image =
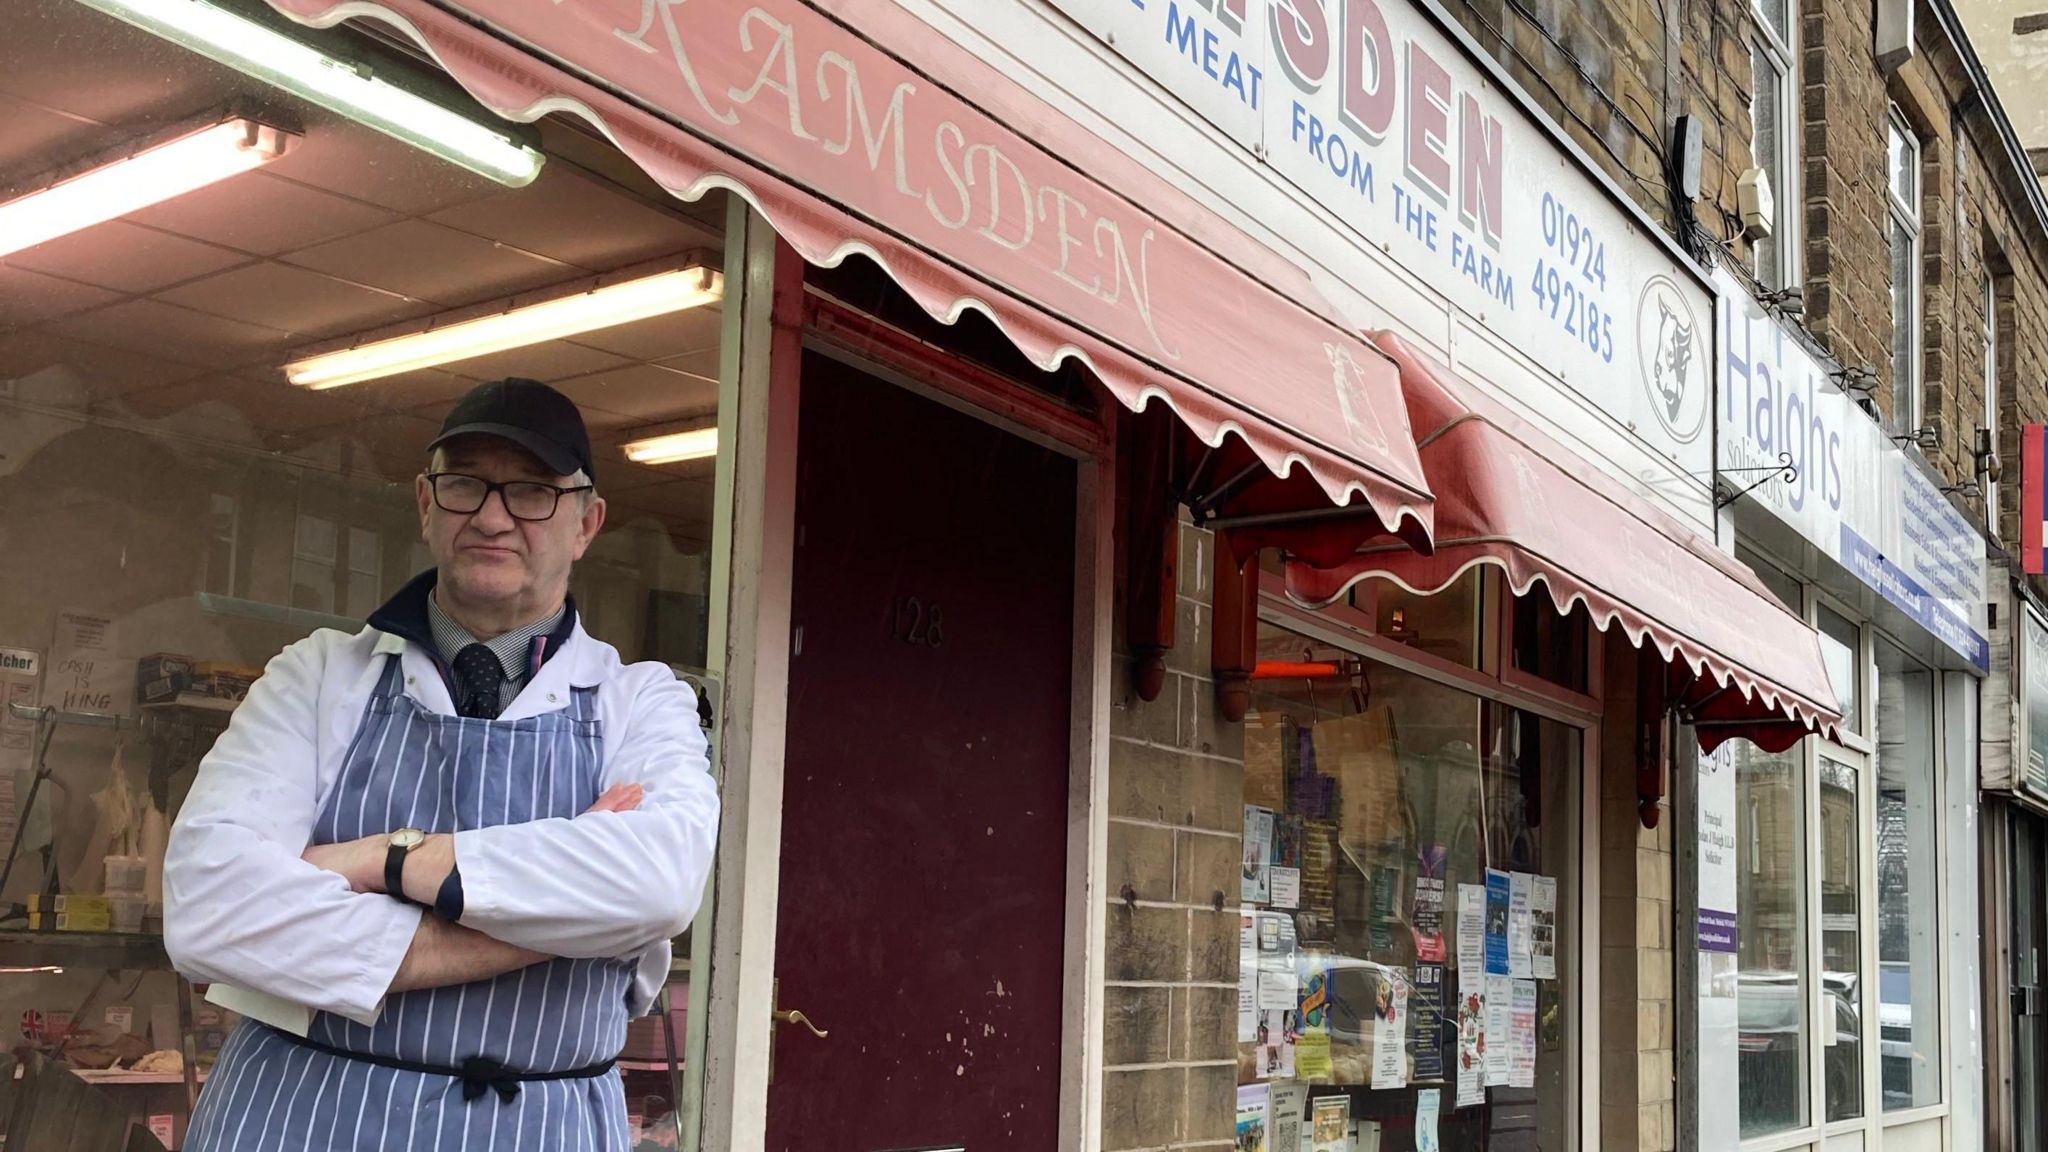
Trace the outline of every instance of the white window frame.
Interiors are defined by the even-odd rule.
[[[1887,1130],[1946,1118],[1952,1111],[1955,1094],[1949,1050],[1955,1039],[1950,1027],[1953,1013],[1948,984],[1951,958],[1938,949],[1936,978],[1940,985],[1935,1024],[1942,1046],[1941,1102],[1889,1113],[1882,1106],[1882,1035],[1867,1035],[1862,1054],[1862,1116],[1835,1122],[1826,1121],[1826,1048],[1820,1044],[1822,1011],[1832,1011],[1820,980],[1824,930],[1821,914],[1822,841],[1819,764],[1823,756],[1852,769],[1858,777],[1858,927],[1864,977],[1859,986],[1859,1019],[1874,1022],[1880,1016],[1876,821],[1877,811],[1877,645],[1883,634],[1867,619],[1809,582],[1799,581],[1803,593],[1796,610],[1809,625],[1818,626],[1818,609],[1823,604],[1857,625],[1859,636],[1857,668],[1863,709],[1858,732],[1844,734],[1840,744],[1809,737],[1799,744],[1803,772],[1805,881],[1808,987],[1805,1015],[1809,1124],[1740,1142],[1741,1152],[1788,1152],[1847,1138],[1860,1138],[1866,1148],[1878,1146]],[[1938,813],[1947,800],[1948,745],[1937,737],[1934,764],[1934,803]],[[1933,855],[1944,875],[1950,864],[1946,822],[1935,820]],[[1937,931],[1947,940],[1951,910],[1945,888],[1936,893]],[[1948,704],[1945,691],[1935,691],[1933,721],[1937,734],[1945,730]],[[1743,563],[1764,562],[1789,580],[1790,569],[1761,553],[1749,553]],[[1893,642],[1917,662],[1911,649]]]
[[[1894,435],[1914,435],[1922,425],[1924,369],[1923,340],[1924,304],[1922,258],[1922,145],[1917,133],[1895,104],[1888,112],[1887,131],[1901,141],[1912,163],[1908,166],[1913,182],[1910,198],[1899,195],[1890,161],[1890,138],[1887,142],[1886,198],[1887,202],[1887,242],[1890,249],[1894,224],[1906,233],[1909,249],[1906,262],[1907,284],[1892,284],[1894,317],[1898,311],[1896,295],[1904,290],[1910,308],[1904,366],[1894,361],[1892,420]]]
[[[1983,383],[1984,401],[1983,426],[1988,434],[1988,442],[1994,454],[1999,448],[1999,380],[1998,277],[1987,267],[1983,280]],[[1995,541],[1999,538],[2000,498],[1999,480],[1989,475],[1984,475],[1981,480],[1987,533]]]
[[[1780,33],[1764,10],[1768,0],[1756,0],[1753,13],[1756,29],[1751,41],[1753,49],[1760,50],[1768,59],[1773,75],[1767,79],[1776,92],[1779,119],[1775,155],[1767,157],[1758,153],[1754,103],[1751,116],[1751,144],[1754,161],[1768,173],[1774,201],[1774,216],[1770,243],[1776,255],[1776,278],[1766,279],[1758,262],[1757,246],[1752,246],[1752,270],[1764,288],[1775,291],[1796,286],[1802,282],[1799,174],[1801,156],[1797,41],[1800,17],[1798,0],[1784,0],[1787,11],[1786,32]],[[1753,75],[1753,88],[1760,93],[1767,78]]]

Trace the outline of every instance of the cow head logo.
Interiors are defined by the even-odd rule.
[[[1668,276],[1654,275],[1646,283],[1639,302],[1636,331],[1642,383],[1650,409],[1659,424],[1678,443],[1689,443],[1698,437],[1704,425],[1709,400],[1706,376],[1706,357],[1700,347],[1699,317],[1683,291]]]

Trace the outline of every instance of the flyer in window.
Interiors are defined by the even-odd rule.
[[[1238,1085],[1236,1111],[1236,1152],[1281,1152],[1280,1146],[1268,1144],[1269,1112],[1270,1103],[1268,1088],[1265,1084]]]
[[[1481,974],[1484,960],[1484,933],[1486,890],[1481,885],[1459,884],[1458,889],[1457,922],[1457,967],[1461,974],[1473,977]]]
[[[1298,1024],[1294,1011],[1261,1011],[1255,1033],[1255,1075],[1262,1079],[1293,1079],[1296,1075],[1296,1048]]]
[[[1350,1152],[1349,1129],[1349,1097],[1345,1095],[1317,1097],[1312,1103],[1312,1152]]]
[[[1406,1087],[1409,986],[1406,977],[1396,969],[1378,969],[1373,1004],[1373,1044],[1374,1058],[1371,1085],[1375,1090]]]
[[[1444,969],[1436,965],[1419,965],[1415,971],[1415,980],[1409,1003],[1413,1078],[1417,1083],[1440,1082],[1444,1079]]]
[[[1254,1038],[1257,1020],[1256,997],[1258,966],[1256,912],[1249,908],[1241,908],[1240,955],[1239,959],[1237,1041],[1241,1043],[1251,1043]]]
[[[1532,971],[1536,980],[1556,979],[1556,920],[1558,891],[1556,877],[1536,876],[1532,881],[1531,904],[1531,929]]]
[[[1508,933],[1510,976],[1520,979],[1532,978],[1532,887],[1530,873],[1514,872],[1510,874],[1510,889]]]
[[[1445,886],[1443,877],[1448,851],[1441,845],[1426,845],[1419,851],[1411,920],[1417,963],[1442,963],[1446,958],[1446,947],[1443,932]]]
[[[1327,1035],[1315,1036],[1303,1035],[1297,1038],[1295,1049],[1295,1074],[1305,1080],[1320,1079],[1327,1080],[1334,1077],[1334,1068],[1331,1038]]]
[[[1513,1044],[1512,1029],[1512,1002],[1514,981],[1507,977],[1489,975],[1486,980],[1485,1029],[1485,1084],[1489,1087],[1508,1086],[1510,1073],[1510,1051]]]
[[[1488,869],[1486,880],[1485,933],[1485,971],[1488,976],[1509,976],[1511,971],[1508,942],[1508,927],[1511,898],[1511,880],[1508,874]]]
[[[1438,1137],[1438,1123],[1441,1093],[1439,1089],[1426,1089],[1418,1091],[1414,1146],[1416,1152],[1440,1152]]]
[[[1271,855],[1275,814],[1271,810],[1255,806],[1246,806],[1244,810],[1242,888],[1241,901],[1264,904],[1270,901]]]
[[[1537,988],[1533,980],[1512,980],[1511,984],[1509,1022],[1510,1037],[1508,1085],[1517,1088],[1533,1088],[1535,1081]]]
[[[1304,1142],[1309,1096],[1309,1086],[1299,1081],[1282,1081],[1267,1085],[1269,1095],[1268,1132],[1271,1152],[1297,1152]]]
[[[1306,961],[1302,966],[1305,970],[1302,975],[1299,1007],[1301,1030],[1304,1036],[1328,1035],[1330,1015],[1330,974],[1328,969],[1313,965],[1313,961]]]
[[[1484,984],[1480,978],[1473,977],[1461,987],[1457,1008],[1457,1042],[1456,1065],[1457,1093],[1453,1107],[1477,1106],[1484,1103],[1485,1041],[1484,1037],[1485,1005]]]
[[[1299,999],[1297,976],[1291,965],[1283,968],[1269,962],[1261,964],[1258,975],[1257,1006],[1261,1011],[1276,1010],[1293,1011]]]

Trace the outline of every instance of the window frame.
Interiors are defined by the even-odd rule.
[[[1940,1102],[1893,1111],[1883,1109],[1882,1029],[1866,1037],[1861,1052],[1862,1116],[1833,1122],[1826,1121],[1825,1048],[1819,1044],[1821,1012],[1829,1009],[1821,979],[1824,929],[1821,916],[1822,832],[1820,821],[1820,762],[1824,757],[1853,770],[1857,778],[1859,899],[1858,926],[1862,971],[1859,975],[1858,1006],[1861,1021],[1879,1021],[1879,961],[1877,863],[1877,739],[1878,643],[1888,643],[1933,675],[1932,724],[1936,735],[1932,752],[1933,858],[1939,875],[1948,875],[1951,846],[1943,813],[1950,790],[1947,743],[1939,736],[1946,728],[1948,703],[1941,687],[1942,669],[1921,660],[1908,645],[1886,635],[1869,619],[1765,554],[1745,547],[1739,557],[1766,578],[1795,582],[1802,592],[1796,611],[1806,623],[1817,628],[1822,605],[1857,626],[1859,637],[1857,671],[1863,703],[1860,730],[1843,732],[1840,744],[1811,736],[1800,742],[1806,812],[1802,829],[1806,857],[1807,965],[1813,978],[1803,1010],[1808,1043],[1808,1125],[1739,1142],[1740,1152],[1782,1152],[1848,1135],[1876,1141],[1885,1130],[1951,1116],[1955,1098],[1951,1024],[1955,1012],[1949,982],[1952,961],[1944,947],[1935,949],[1935,1025],[1940,1042]],[[1944,885],[1934,887],[1937,938],[1946,941],[1953,912]]]
[[[1904,380],[1894,348],[1893,373],[1892,433],[1902,436],[1915,435],[1924,420],[1924,340],[1922,330],[1925,318],[1923,254],[1924,150],[1918,134],[1897,104],[1890,105],[1887,115],[1887,153],[1886,192],[1888,251],[1892,248],[1898,230],[1906,234],[1907,285],[1891,284],[1895,329],[1900,309],[1899,295],[1903,290],[1910,320],[1906,333]],[[1903,168],[1912,175],[1911,197],[1900,195],[1891,161],[1891,144],[1896,139],[1911,163]]]
[[[1754,29],[1750,37],[1753,64],[1750,139],[1752,160],[1768,174],[1774,202],[1770,244],[1776,266],[1768,277],[1760,263],[1760,246],[1752,244],[1750,270],[1764,289],[1780,291],[1803,284],[1799,174],[1801,157],[1799,102],[1799,38],[1800,16],[1798,0],[1782,0],[1786,11],[1786,27],[1781,34],[1765,9],[1770,0],[1753,0]],[[1757,149],[1756,101],[1764,80],[1753,73],[1757,53],[1761,53],[1770,67],[1778,112],[1775,154],[1767,158]]]
[[[1604,666],[1598,630],[1588,646],[1587,694],[1574,693],[1539,677],[1512,669],[1512,626],[1495,626],[1479,638],[1480,668],[1470,668],[1375,633],[1372,614],[1354,609],[1337,611],[1304,607],[1267,585],[1258,593],[1257,620],[1457,690],[1578,729],[1580,747],[1577,806],[1574,822],[1579,845],[1576,937],[1572,942],[1579,959],[1569,966],[1559,963],[1558,978],[1569,996],[1568,1043],[1573,1057],[1568,1066],[1567,1089],[1576,1105],[1568,1109],[1567,1147],[1594,1148],[1601,1141],[1601,973],[1602,739],[1604,708]],[[1514,601],[1500,572],[1483,566],[1481,621],[1491,624],[1511,625]]]
[[[1999,278],[1987,264],[1983,278],[1982,300],[1983,374],[1984,409],[1982,420],[1993,452],[1998,451],[1999,439],[2000,367],[1999,341],[2001,333],[1997,316],[2000,298]],[[1999,480],[1989,475],[1981,475],[1982,498],[1987,535],[1994,541],[1999,540],[2000,506]]]

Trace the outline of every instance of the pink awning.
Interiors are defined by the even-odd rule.
[[[1440,590],[1477,564],[1501,568],[1518,594],[1541,582],[1560,613],[1582,602],[1601,631],[1618,621],[1637,647],[1652,646],[1672,667],[1672,699],[1698,726],[1703,747],[1740,735],[1771,751],[1782,750],[1812,731],[1832,732],[1841,719],[1813,630],[1790,612],[1745,567],[1684,525],[1648,504],[1400,338],[1383,333],[1374,339],[1400,365],[1402,384],[1426,476],[1437,499],[1435,550],[1428,556],[1395,546],[1370,545],[1336,567],[1320,569],[1296,560],[1287,567],[1287,592],[1310,605],[1328,604],[1361,579],[1382,576],[1418,593]]]
[[[1154,190],[1100,175],[1125,171],[1102,140],[1042,105],[1029,107],[1028,138],[978,105],[975,88],[917,70],[905,50],[798,0],[585,0],[450,0],[475,24],[424,0],[269,0],[290,17],[320,27],[358,16],[386,22],[418,44],[484,105],[517,122],[560,111],[590,121],[671,193],[690,200],[721,187],[746,198],[807,261],[832,267],[856,252],[873,258],[934,317],[950,323],[970,308],[984,312],[1033,362],[1046,369],[1079,357],[1128,409],[1163,402],[1204,446],[1256,461],[1279,480],[1256,509],[1304,496],[1323,506],[1361,504],[1362,538],[1393,531],[1413,547],[1428,548],[1432,507],[1392,364],[1372,346],[1301,301],[1294,271],[1219,218],[1179,198],[1165,219],[1133,200]],[[1028,106],[988,73],[1001,115],[1015,120]],[[907,39],[917,31],[900,18],[880,21],[888,36]]]

